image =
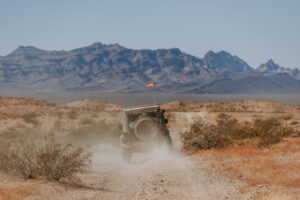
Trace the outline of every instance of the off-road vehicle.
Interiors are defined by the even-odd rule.
[[[164,116],[164,110],[160,109],[160,105],[156,104],[152,104],[150,105],[137,106],[131,107],[127,107],[123,109],[123,121],[120,127],[122,130],[122,134],[120,138],[122,151],[122,156],[125,161],[130,161],[131,157],[134,152],[146,152],[150,150],[159,144],[163,144],[164,143],[171,147],[171,141],[170,134],[166,126],[168,121]]]

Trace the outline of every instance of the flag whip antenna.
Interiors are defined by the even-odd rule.
[[[153,85],[153,91],[152,89],[153,97],[153,104],[155,104],[156,100],[155,91],[155,87],[157,87]]]
[[[152,80],[152,83],[148,84],[147,87],[151,87],[152,89],[152,96],[153,104],[155,104],[155,100],[156,102],[155,97],[155,88]]]

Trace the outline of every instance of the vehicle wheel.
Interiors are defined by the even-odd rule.
[[[123,148],[122,151],[122,157],[123,161],[129,163],[131,159],[132,155],[133,154],[131,149],[127,149]]]
[[[135,122],[134,129],[134,134],[139,140],[144,142],[148,142],[152,140],[159,135],[159,130],[156,122],[152,117],[145,115],[144,116],[140,116]]]

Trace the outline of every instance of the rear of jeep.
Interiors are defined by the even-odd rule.
[[[171,140],[169,132],[166,126],[168,121],[164,116],[164,110],[162,110],[158,104],[153,104],[149,105],[137,106],[132,107],[128,107],[124,108],[123,113],[122,131],[121,140],[122,156],[125,161],[130,161],[131,157],[134,152],[145,152],[149,151],[159,144],[166,144],[171,146]]]

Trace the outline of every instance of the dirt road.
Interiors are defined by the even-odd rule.
[[[94,161],[93,170],[88,174],[81,177],[84,185],[90,189],[90,193],[89,197],[82,193],[81,195],[87,199],[135,199],[137,200],[144,199],[232,199],[238,198],[235,193],[236,185],[219,176],[212,176],[205,173],[201,168],[201,159],[192,159],[176,151],[170,152],[164,147],[159,147],[153,151],[147,154],[135,154],[130,164],[124,163],[120,156],[120,150],[115,147],[107,145],[100,145],[95,147],[93,161]]]

